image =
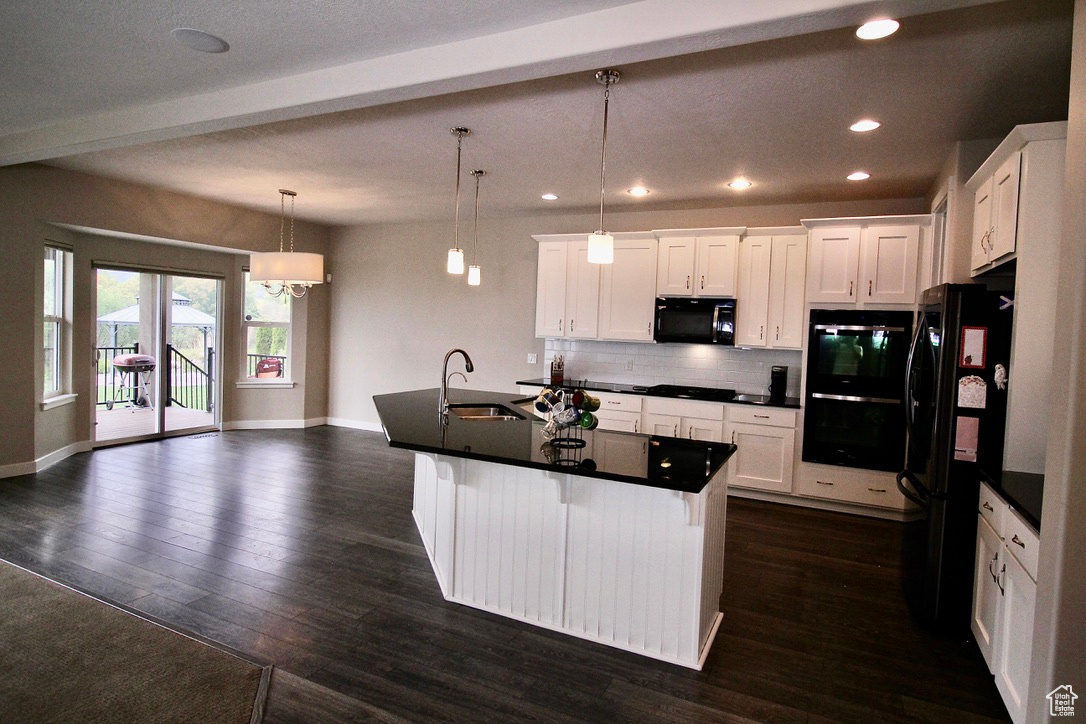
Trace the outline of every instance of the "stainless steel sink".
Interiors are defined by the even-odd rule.
[[[448,408],[450,413],[463,420],[522,420],[527,418],[502,404],[474,403],[449,404]]]

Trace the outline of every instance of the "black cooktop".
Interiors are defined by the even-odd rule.
[[[663,384],[639,389],[635,387],[634,391],[643,391],[648,394],[661,396],[703,400],[725,402],[733,400],[737,392],[733,389]]]

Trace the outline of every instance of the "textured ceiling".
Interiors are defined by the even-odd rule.
[[[683,208],[825,200],[916,197],[928,192],[954,141],[1000,137],[1018,123],[1066,119],[1072,0],[1010,1],[908,17],[896,35],[869,44],[858,41],[846,27],[619,65],[624,79],[613,89],[608,147],[608,208]],[[485,168],[481,198],[483,216],[590,210],[598,205],[602,88],[586,70],[227,130],[49,159],[49,164],[130,180],[276,212],[279,187],[298,190],[297,216],[336,225],[442,219],[451,214],[456,141],[447,128],[462,124],[474,130],[464,141],[464,169]],[[515,21],[503,9],[548,13],[571,3],[495,2],[488,26],[458,25],[461,34],[500,29]],[[328,44],[350,59],[351,35],[331,22]],[[881,120],[884,127],[861,137],[846,127],[865,115]],[[385,18],[379,14],[401,2],[370,3],[375,23],[407,23],[401,15]],[[756,184],[739,195],[722,185],[739,174]],[[265,58],[247,71],[277,74],[276,58]],[[653,189],[649,197],[634,200],[623,191],[637,183]],[[843,177],[857,168],[873,174],[868,182],[850,183]],[[375,38],[367,53],[386,54],[398,48]],[[573,3],[578,13],[619,3]],[[546,190],[558,193],[561,200],[549,204],[538,197]],[[18,111],[0,110],[6,122],[16,123]],[[344,13],[358,3],[329,3]]]

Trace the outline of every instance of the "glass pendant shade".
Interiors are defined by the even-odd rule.
[[[464,253],[462,249],[458,248],[453,248],[448,251],[447,268],[447,273],[459,275],[464,273],[465,266],[464,261]]]
[[[467,281],[470,286],[479,286],[481,282],[481,269],[479,265],[470,265],[468,268],[468,276]]]
[[[612,236],[604,231],[600,231],[588,236],[587,262],[601,264],[612,264],[614,257],[614,240]]]

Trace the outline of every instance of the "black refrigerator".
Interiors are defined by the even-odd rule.
[[[978,284],[945,284],[923,292],[907,366],[905,385],[907,446],[905,469],[896,476],[900,491],[921,508],[916,519],[904,525],[903,555],[904,589],[913,615],[920,620],[956,632],[968,632],[971,607],[979,485],[982,468],[998,472],[1002,468],[1013,301]]]

